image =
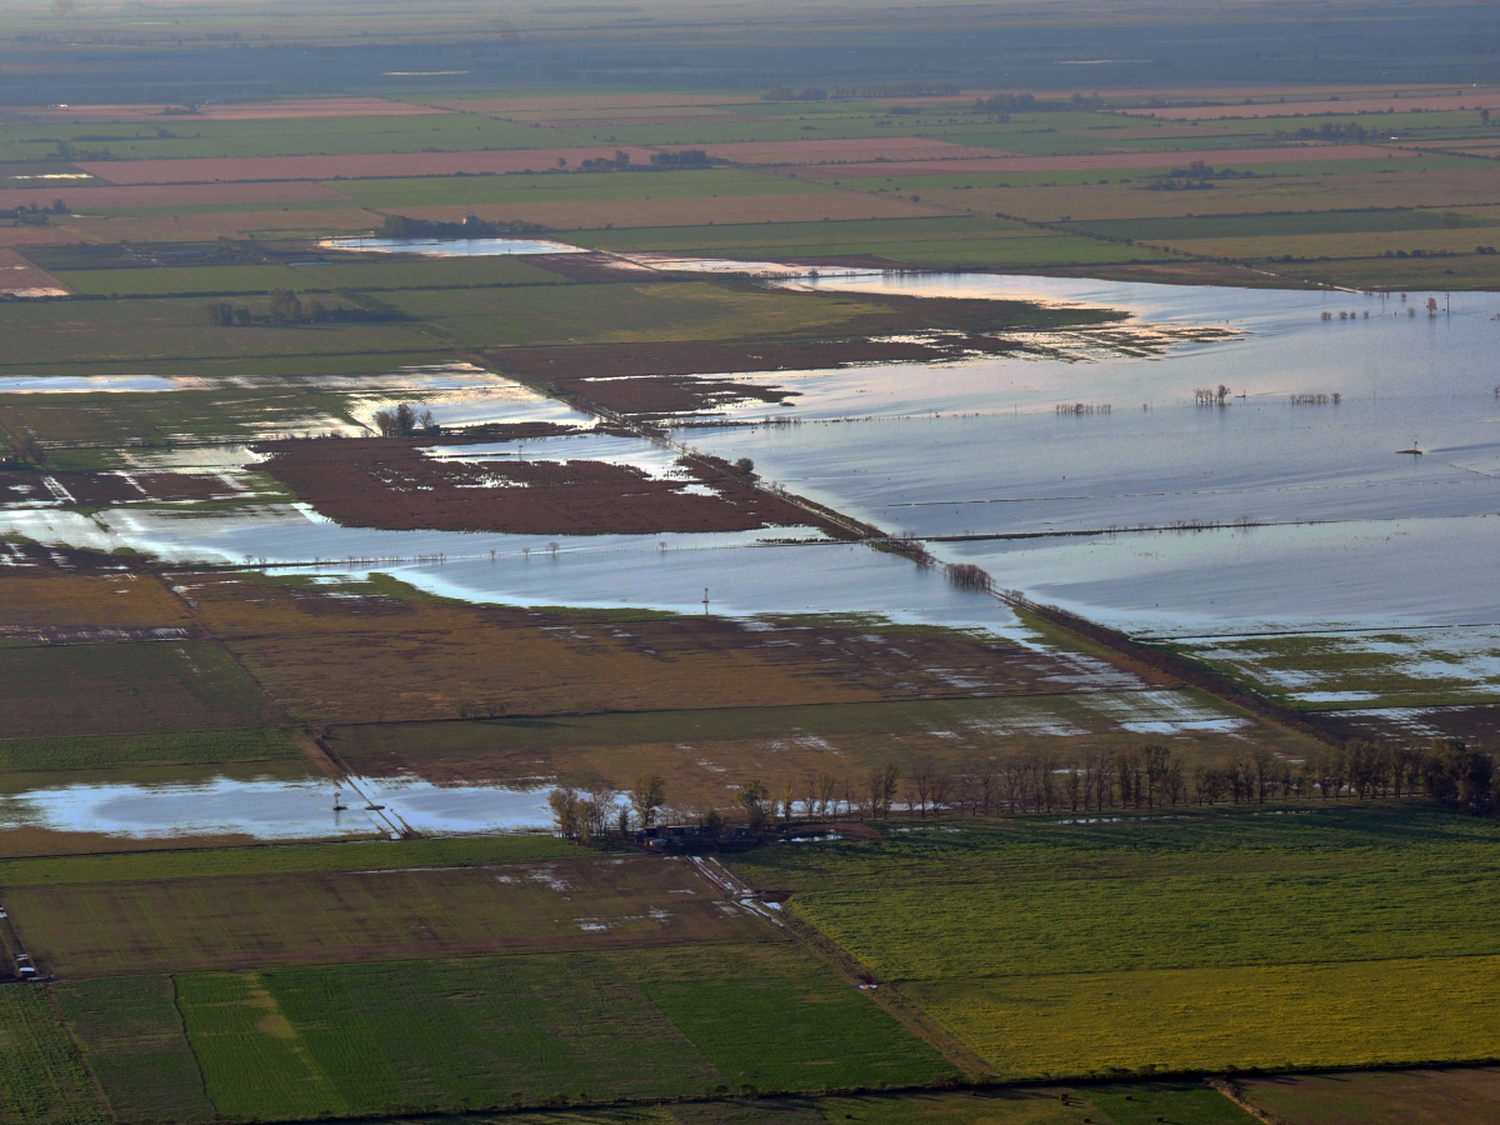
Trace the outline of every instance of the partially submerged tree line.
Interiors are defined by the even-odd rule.
[[[993,755],[952,769],[924,756],[903,771],[895,762],[870,768],[862,777],[810,770],[801,779],[786,779],[775,791],[758,777],[733,788],[727,807],[667,809],[667,781],[656,775],[639,777],[625,796],[610,790],[553,789],[550,799],[558,833],[585,842],[616,827],[620,834],[653,827],[664,813],[672,823],[695,823],[716,834],[734,818],[755,833],[795,822],[887,819],[899,812],[921,818],[951,813],[986,816],[1263,803],[1290,800],[1360,800],[1425,796],[1452,810],[1484,816],[1494,810],[1492,758],[1458,740],[1437,739],[1425,747],[1402,747],[1355,739],[1342,748],[1328,748],[1302,761],[1288,760],[1260,747],[1220,765],[1189,768],[1168,746],[1155,742],[1111,752],[1091,749],[1070,757],[1039,750]]]

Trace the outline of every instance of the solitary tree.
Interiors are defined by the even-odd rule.
[[[654,824],[657,813],[666,799],[667,788],[665,780],[657,774],[637,776],[630,792],[630,802],[642,827],[649,827]]]
[[[271,292],[269,310],[271,322],[276,324],[297,323],[303,321],[304,317],[300,300],[291,290],[279,289]]]
[[[767,787],[757,778],[740,786],[736,794],[736,800],[745,812],[752,831],[761,829],[767,821],[767,811],[766,804],[770,794]]]

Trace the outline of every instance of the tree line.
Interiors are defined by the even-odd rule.
[[[668,807],[668,782],[658,774],[641,775],[624,793],[603,785],[584,791],[564,787],[551,790],[549,801],[559,835],[584,842],[609,833],[653,828],[664,817],[671,823],[696,823],[714,835],[733,819],[757,832],[796,822],[887,819],[898,814],[923,818],[949,813],[980,816],[1258,804],[1292,799],[1330,801],[1425,796],[1454,811],[1483,816],[1494,812],[1494,768],[1491,756],[1456,739],[1435,739],[1426,747],[1398,746],[1353,738],[1342,747],[1325,747],[1299,763],[1255,747],[1223,764],[1190,767],[1166,745],[1154,743],[1111,751],[1091,749],[1067,758],[1048,751],[1026,751],[988,757],[954,768],[923,756],[905,767],[888,762],[854,775],[810,770],[773,788],[757,777],[735,787],[727,807]]]
[[[305,303],[292,291],[284,289],[270,291],[267,311],[262,314],[224,300],[209,301],[203,308],[208,324],[223,327],[235,326],[307,324],[320,323],[381,322],[404,319],[404,315],[393,308],[376,310],[338,305],[326,305],[316,297]]]

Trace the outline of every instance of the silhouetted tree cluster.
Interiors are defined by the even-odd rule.
[[[372,418],[383,437],[403,437],[434,430],[436,424],[431,410],[420,410],[411,403],[401,403],[392,409],[376,411]]]
[[[711,166],[713,159],[702,149],[686,149],[675,152],[664,152],[654,153],[649,157],[651,166],[662,168],[703,168]]]

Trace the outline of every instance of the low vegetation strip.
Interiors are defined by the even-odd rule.
[[[201,877],[291,874],[298,873],[446,868],[578,858],[576,846],[550,836],[508,836],[242,847],[185,853],[153,852],[41,858],[0,861],[0,889],[34,886],[151,882]]]
[[[302,752],[284,731],[270,729],[169,733],[147,736],[0,740],[0,771],[41,772],[170,765],[203,765],[296,759]]]
[[[1013,1079],[1240,1069],[1280,1070],[1493,1060],[1500,1056],[1500,1038],[1488,1000],[1500,957],[1459,957],[1121,972],[1078,972],[1061,975],[950,981],[902,987],[904,995],[989,1062],[1000,1077]]]
[[[104,1125],[110,1120],[53,1009],[44,987],[32,984],[0,984],[0,1122],[4,1125]]]

